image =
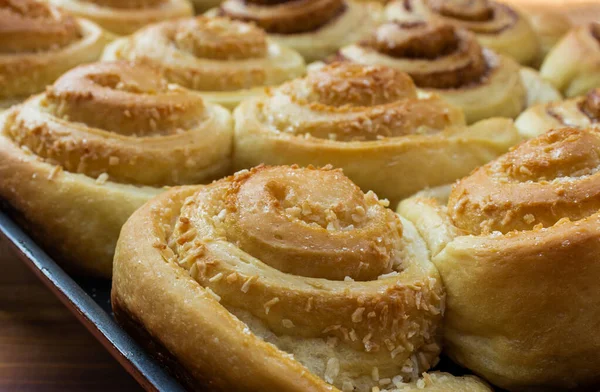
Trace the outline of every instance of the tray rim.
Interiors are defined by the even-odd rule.
[[[107,312],[98,305],[73,278],[69,275],[16,223],[4,212],[0,209],[0,235],[6,239],[9,246],[17,256],[42,282],[75,316],[133,378],[147,391],[154,392],[166,391],[173,392],[184,392],[185,390],[179,383],[126,333]]]

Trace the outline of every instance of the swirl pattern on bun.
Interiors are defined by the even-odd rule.
[[[438,338],[444,303],[442,286],[421,239],[411,224],[401,219],[371,192],[365,194],[338,170],[280,166],[246,170],[207,186],[176,188],[156,198],[135,213],[124,227],[116,255],[112,302],[119,320],[126,325],[133,319],[170,351],[192,376],[191,388],[198,389],[202,383],[221,390],[232,390],[241,384],[246,391],[277,390],[302,391],[342,390],[369,391],[382,380],[417,381],[421,373],[436,363],[440,348]]]
[[[520,115],[516,122],[516,126],[524,137],[530,138],[535,137],[548,131],[555,128],[566,127],[575,127],[579,128],[600,127],[600,89],[594,89],[585,96],[577,97],[568,100],[539,105],[532,107]]]
[[[594,22],[583,26],[577,27],[568,34],[553,48],[546,58],[541,67],[540,74],[563,92],[566,97],[573,97],[585,94],[594,88],[600,86],[600,22]]]
[[[392,68],[380,66],[367,66],[346,62],[332,64],[311,72],[306,76],[270,90],[266,96],[243,102],[234,113],[236,124],[234,154],[235,168],[251,167],[262,162],[272,164],[333,165],[340,168],[364,190],[371,190],[395,202],[423,188],[447,183],[467,174],[474,168],[496,157],[518,141],[516,130],[509,119],[492,119],[466,128],[462,111],[444,101],[434,94],[418,92],[409,76]]]
[[[529,21],[525,16],[515,9],[499,2],[487,0],[397,0],[388,4],[385,13],[388,20],[410,21],[421,20],[429,21],[433,20],[450,23],[457,27],[469,30],[475,34],[482,45],[499,53],[513,58],[521,64],[530,65],[536,62],[540,55],[540,45],[538,38]]]
[[[46,4],[32,0],[6,0],[0,3],[0,110],[43,90],[47,84],[51,84],[64,72],[80,64],[97,60],[100,56],[104,46],[109,40],[105,33],[96,25],[88,21],[74,18]]]
[[[426,22],[422,21],[404,22],[395,21],[385,23],[378,27],[368,40],[341,48],[334,60],[349,61],[369,65],[385,65],[408,73],[418,87],[437,94],[449,102],[463,109],[469,123],[496,116],[510,117],[515,118],[526,107],[535,103],[551,101],[560,99],[560,95],[551,84],[544,82],[535,71],[522,68],[513,60],[481,47],[474,35],[466,30],[457,28],[448,23],[436,21]]]
[[[110,32],[121,35],[130,34],[147,25],[166,20],[194,15],[192,5],[186,0],[47,0],[51,3],[63,9],[71,14],[91,20]]]
[[[264,31],[250,24],[218,17],[212,18],[202,16],[160,23],[143,29],[131,36],[117,40],[106,49],[103,59],[108,60],[124,59],[146,64],[150,64],[160,69],[168,80],[188,88],[199,91],[205,99],[233,108],[242,100],[249,97],[262,94],[265,86],[276,85],[303,74],[305,70],[304,62],[301,56],[293,50],[276,43],[267,36]]]
[[[220,15],[235,19],[252,22],[266,31],[272,39],[299,52],[307,62],[319,60],[333,53],[342,46],[364,38],[374,28],[381,17],[381,8],[378,4],[353,2],[353,0],[281,0],[274,1],[266,0],[225,0],[218,10],[209,11],[209,15]]]
[[[448,293],[448,303],[444,329],[447,353],[456,361],[500,387],[511,390],[539,390],[583,388],[595,385],[600,381],[600,338],[587,332],[600,322],[600,290],[596,282],[600,269],[600,212],[600,158],[600,131],[596,129],[564,128],[550,131],[521,145],[458,182],[453,187],[427,191],[401,203],[398,212],[413,222],[425,238]]]
[[[224,175],[230,168],[232,125],[231,116],[226,109],[203,101],[198,94],[168,83],[153,69],[127,63],[96,63],[75,68],[61,77],[41,95],[35,96],[3,113],[0,119],[0,195],[25,217],[41,240],[75,268],[91,274],[110,276],[113,251],[121,226],[132,212],[166,185],[206,182]]]

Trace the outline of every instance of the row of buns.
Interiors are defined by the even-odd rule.
[[[442,352],[494,385],[511,390],[553,390],[593,388],[600,383],[600,342],[593,332],[600,327],[598,228],[597,184],[600,150],[600,28],[597,22],[575,25],[549,8],[565,4],[549,0],[541,7],[532,0],[520,8],[488,0],[406,0],[380,4],[347,0],[240,1],[195,5],[207,15],[192,17],[189,2],[169,0],[121,1],[49,0],[74,15],[34,0],[8,0],[0,5],[0,101],[7,109],[0,113],[0,196],[38,241],[71,271],[113,279],[112,302],[116,320],[164,360],[189,390],[292,391],[491,391],[491,387],[477,377],[431,372]]]

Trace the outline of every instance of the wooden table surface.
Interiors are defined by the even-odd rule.
[[[0,266],[2,270],[0,277],[0,391],[129,391],[136,392],[141,390],[132,377],[128,375],[110,355],[75,318],[28,269],[10,250],[4,239],[0,238]]]

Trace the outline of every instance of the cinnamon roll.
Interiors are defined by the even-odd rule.
[[[538,103],[558,100],[562,97],[551,84],[542,80],[536,72],[530,69],[521,68],[519,64],[510,58],[497,54],[490,50],[482,48],[473,34],[445,22],[431,21],[401,22],[396,21],[385,23],[378,27],[369,39],[343,48],[333,58],[339,61],[348,61],[370,65],[383,65],[395,68],[408,73],[419,88],[438,94],[449,102],[464,110],[467,122],[471,123],[495,116],[509,117],[514,118],[528,106]]]
[[[600,382],[600,336],[594,332],[600,324],[600,286],[596,283],[600,272],[600,170],[600,129],[563,128],[553,130],[527,142],[477,170],[448,189],[429,191],[401,203],[398,212],[414,223],[426,242],[444,283],[448,297],[444,328],[446,343],[445,350],[454,360],[497,385],[510,390],[560,390],[598,386]]]
[[[515,124],[523,137],[530,138],[535,137],[552,129],[563,127],[576,127],[580,128],[595,127],[600,127],[600,88],[591,91],[586,96],[578,97],[560,102],[550,103],[536,106],[529,109],[519,116]]]
[[[277,85],[303,74],[306,67],[301,56],[293,50],[279,44],[267,37],[264,31],[250,24],[223,18],[210,18],[200,16],[155,24],[142,29],[132,36],[120,39],[108,46],[103,56],[103,60],[115,60],[124,59],[151,65],[161,69],[167,79],[184,87],[198,91],[209,101],[218,103],[230,108],[235,107],[241,100],[264,93],[264,86]]]
[[[574,29],[561,40],[552,50],[546,58],[540,70],[541,76],[551,82],[568,97],[572,97],[585,94],[593,88],[600,87],[600,23],[595,22]]]
[[[263,163],[271,164],[332,165],[338,167],[364,190],[372,190],[393,203],[423,188],[447,183],[468,174],[474,168],[496,157],[518,142],[519,137],[510,119],[491,119],[466,128],[463,112],[431,93],[419,93],[408,75],[394,69],[381,66],[366,66],[350,63],[336,63],[308,73],[307,77],[295,80],[269,91],[267,96],[243,102],[235,111],[234,166],[239,169]]]
[[[458,27],[467,29],[475,33],[480,43],[496,52],[513,58],[520,63],[526,65],[532,65],[539,59],[541,50],[538,38],[527,17],[516,9],[500,2],[489,0],[395,0],[386,7],[385,13],[388,20],[398,20],[402,22],[420,20],[432,20],[450,23]]]
[[[95,22],[107,30],[120,35],[130,34],[147,25],[165,20],[189,16],[193,16],[193,9],[188,0],[46,0],[74,15],[86,18]]]
[[[4,112],[0,117],[0,196],[22,215],[37,238],[70,267],[89,274],[110,276],[114,248],[121,226],[133,211],[167,185],[206,182],[224,175],[229,169],[233,125],[230,114],[225,108],[204,102],[200,96],[178,86],[169,84],[153,69],[126,63],[97,63],[77,67],[61,77],[42,94]]]
[[[67,70],[80,64],[97,60],[109,38],[103,30],[93,23],[82,19],[76,19],[49,5],[32,0],[2,0],[0,4],[0,110],[25,99],[32,94],[40,92]]]
[[[266,31],[273,40],[297,51],[309,62],[320,60],[333,53],[341,47],[361,39],[368,35],[381,19],[382,10],[380,5],[373,2],[356,2],[352,0],[279,0],[275,1],[255,0],[225,0],[219,8],[208,12],[210,16],[220,15],[244,21],[252,22]]]
[[[419,375],[436,362],[440,349],[438,338],[444,309],[443,289],[436,270],[429,260],[425,245],[412,225],[398,216],[371,192],[365,194],[338,170],[281,166],[246,170],[207,186],[176,188],[160,195],[138,210],[124,226],[117,248],[112,291],[112,304],[119,321],[128,327],[133,322],[172,354],[190,377],[185,377],[191,390],[282,391],[371,391],[373,387],[418,379]]]

